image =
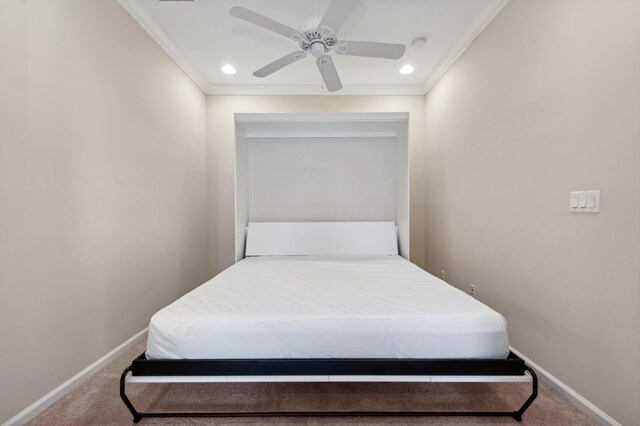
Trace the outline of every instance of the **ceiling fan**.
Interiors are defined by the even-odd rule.
[[[332,0],[323,17],[309,17],[302,23],[300,31],[262,15],[240,6],[234,6],[229,11],[230,15],[259,26],[282,35],[298,43],[300,49],[281,58],[261,68],[253,73],[254,76],[263,78],[305,57],[308,53],[317,58],[316,63],[328,91],[333,93],[343,87],[332,59],[329,54],[332,50],[335,54],[390,59],[398,59],[402,57],[406,49],[404,44],[379,43],[375,42],[338,40],[336,35],[352,12],[359,0]]]

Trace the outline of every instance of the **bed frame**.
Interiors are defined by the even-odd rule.
[[[521,358],[511,352],[507,359],[221,359],[170,360],[166,359],[146,359],[144,353],[138,357],[123,371],[120,381],[120,395],[133,417],[134,424],[147,417],[232,417],[327,416],[508,416],[520,422],[524,413],[538,395],[538,382],[536,374]],[[126,383],[182,383],[188,382],[220,382],[442,382],[520,382],[531,383],[532,392],[517,411],[323,411],[235,412],[142,412],[137,410],[126,394]]]

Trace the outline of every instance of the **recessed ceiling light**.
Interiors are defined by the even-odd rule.
[[[410,74],[414,71],[414,67],[413,66],[406,64],[408,65],[405,65],[399,70],[400,74],[406,75]]]
[[[229,65],[224,65],[221,69],[222,72],[226,74],[232,75],[236,73],[237,71],[233,66]]]

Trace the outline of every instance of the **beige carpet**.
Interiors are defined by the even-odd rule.
[[[341,383],[251,384],[226,384],[132,384],[128,386],[128,394],[138,409],[209,411],[215,410],[328,410],[453,410],[457,409],[496,410],[516,410],[531,392],[528,384],[475,384]],[[132,425],[132,418],[119,396],[119,375],[132,359],[144,351],[144,344],[137,345],[54,404],[32,421],[29,425]],[[289,418],[284,417],[258,418],[238,418],[143,419],[139,425],[201,425],[205,424],[224,425],[289,425],[294,424],[317,425],[339,424],[344,425],[467,425],[520,424],[511,418],[493,417],[311,417]],[[539,396],[523,417],[522,425],[594,425],[594,423],[551,388],[541,383]]]

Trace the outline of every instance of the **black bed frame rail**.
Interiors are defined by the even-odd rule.
[[[144,353],[134,360],[131,369],[133,376],[220,376],[301,375],[523,375],[526,363],[511,352],[508,359],[349,359],[187,359],[170,360],[166,359],[146,359]]]
[[[134,424],[146,417],[236,417],[321,416],[509,416],[521,422],[524,413],[538,395],[538,381],[535,372],[516,355],[511,352],[507,359],[498,360],[492,359],[248,359],[214,360],[210,359],[190,360],[147,360],[144,354],[136,358],[122,373],[120,383],[120,396],[133,416]],[[532,377],[532,393],[517,411],[338,411],[306,412],[302,411],[284,412],[141,412],[136,409],[126,394],[126,378],[129,372],[134,376],[249,376],[272,375],[390,375],[473,376],[515,376],[524,375],[526,370]]]

